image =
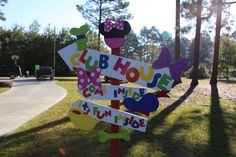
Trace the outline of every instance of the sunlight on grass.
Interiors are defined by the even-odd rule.
[[[6,92],[6,91],[10,90],[10,87],[0,87],[0,93]]]
[[[151,148],[151,145],[148,143],[144,141],[141,141],[136,144],[137,145],[132,146],[132,147],[129,151],[127,156],[133,156],[134,153],[136,157],[145,157],[146,155],[145,151],[146,152],[147,152],[151,151],[148,149]]]

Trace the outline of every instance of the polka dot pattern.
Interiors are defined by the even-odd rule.
[[[104,24],[104,30],[105,32],[109,32],[114,28],[118,30],[124,30],[124,23],[122,19],[118,19],[114,24],[108,19],[107,18]]]
[[[80,90],[82,90],[87,86],[89,77],[87,75],[84,69],[83,69],[79,67],[80,68],[77,68],[78,83],[78,86]]]
[[[100,79],[99,78],[101,71],[97,69],[100,69],[98,68],[94,68],[91,72],[90,78],[92,83],[96,86],[100,88],[102,88],[102,84]]]
[[[80,82],[83,83],[84,83],[84,79],[80,79]]]
[[[82,90],[86,88],[88,84],[89,85],[91,83],[97,87],[100,88],[102,88],[102,84],[101,81],[99,77],[100,76],[101,70],[100,68],[95,68],[91,71],[90,76],[87,75],[85,70],[82,68],[78,67],[77,69],[78,83],[78,85],[77,83],[79,89]]]
[[[92,72],[90,75],[92,77],[96,76],[94,75],[96,74]]]

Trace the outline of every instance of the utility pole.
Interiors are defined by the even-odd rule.
[[[53,77],[55,77],[56,70],[55,69],[55,61],[56,57],[55,59],[56,51],[56,28],[54,25],[54,34],[53,47]]]

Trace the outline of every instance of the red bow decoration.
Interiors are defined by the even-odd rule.
[[[106,19],[104,25],[104,30],[105,32],[109,32],[114,28],[118,29],[119,30],[124,30],[124,21],[122,19],[118,19],[114,24],[108,19]]]
[[[78,67],[77,70],[78,81],[77,84],[79,89],[82,90],[86,88],[86,86],[90,84],[91,83],[95,86],[100,87],[98,88],[102,88],[102,84],[100,78],[99,78],[101,71],[101,69],[96,67],[92,70],[91,71],[90,75],[87,75],[86,71],[82,68]]]

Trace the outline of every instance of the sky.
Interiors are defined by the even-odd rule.
[[[23,0],[9,0],[5,7],[1,7],[1,10],[4,14],[7,20],[5,21],[0,21],[0,25],[7,28],[11,28],[15,24],[23,26],[27,29],[30,24],[36,19],[41,25],[44,29],[49,23],[53,27],[55,26],[57,30],[61,29],[63,27],[67,27],[69,28],[74,27],[78,27],[84,24],[85,22],[80,13],[77,11],[76,6],[78,4],[84,4],[85,0]],[[160,32],[166,31],[174,35],[175,19],[175,0],[130,0],[130,5],[128,9],[129,11],[134,17],[133,19],[129,21],[134,32],[138,34],[143,26],[147,26],[149,29],[152,26],[156,26]],[[236,18],[236,4],[232,8],[232,12]]]
[[[0,20],[0,25],[8,28],[16,24],[24,26],[28,28],[29,24],[31,24],[33,20],[38,20],[42,27],[46,27],[49,23],[53,26],[55,26],[59,29],[62,27],[77,27],[84,24],[85,21],[77,10],[76,8],[76,4],[84,4],[84,0],[49,0],[45,1],[39,0],[8,0],[6,6],[1,8],[7,20],[3,22]],[[174,0],[163,0],[160,2],[153,0],[130,0],[129,12],[135,17],[129,21],[133,30],[138,33],[143,26],[147,26],[149,28],[152,26],[156,26],[161,32],[166,31],[174,33],[175,17],[175,5]]]

